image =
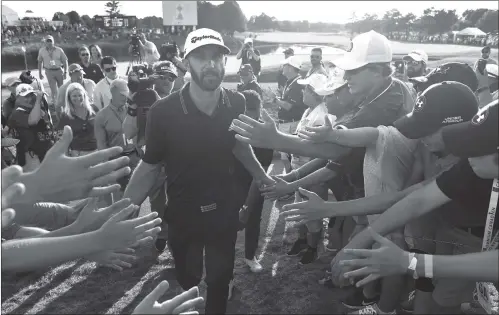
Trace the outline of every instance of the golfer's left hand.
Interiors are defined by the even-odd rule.
[[[344,274],[344,277],[351,279],[363,277],[356,284],[357,288],[382,277],[405,274],[409,265],[409,253],[403,250],[386,238],[375,232],[372,228],[368,228],[373,239],[380,245],[380,249],[344,249],[345,254],[353,255],[359,259],[341,260],[340,263],[341,266],[354,267],[355,269]]]

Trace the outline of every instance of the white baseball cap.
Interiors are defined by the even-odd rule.
[[[428,62],[428,56],[426,52],[422,50],[412,50],[408,55],[403,57],[404,60],[408,59],[406,58],[411,58],[416,61],[423,61],[426,65]]]
[[[225,45],[221,34],[213,30],[206,28],[202,28],[196,30],[189,33],[186,39],[184,47],[185,51],[185,58],[194,50],[200,47],[208,45],[215,45],[220,47],[224,49],[224,54],[230,54],[230,49]]]
[[[253,39],[249,38],[245,38],[244,40],[244,44],[251,43],[253,43]]]
[[[16,96],[25,96],[31,93],[33,93],[35,92],[32,86],[28,84],[22,83],[23,84],[19,84],[16,88],[16,93],[15,91]]]
[[[302,63],[302,62],[298,56],[291,56],[282,61],[281,62],[282,65],[289,65],[299,70],[301,69]]]
[[[312,90],[316,91],[319,89],[324,89],[327,83],[327,78],[325,75],[316,73],[317,74],[313,74],[306,78],[297,80],[297,83],[301,85],[309,85],[314,89]]]
[[[342,57],[336,60],[335,61],[336,66],[344,70],[352,70],[360,68],[368,64],[375,63],[388,63],[392,61],[392,50],[390,41],[383,35],[372,30],[368,32],[360,34],[353,39],[351,43],[351,50]]]
[[[332,72],[325,86],[321,89],[316,89],[315,92],[319,95],[323,96],[327,96],[333,94],[335,90],[347,84],[347,82],[344,78],[344,71],[336,68],[333,73]]]

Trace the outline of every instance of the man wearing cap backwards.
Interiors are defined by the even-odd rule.
[[[482,48],[481,53],[481,58],[486,60],[487,62],[487,64],[497,64],[497,61],[493,59],[490,58],[491,48],[490,46],[486,46]]]
[[[237,85],[237,91],[241,92],[247,90],[253,90],[259,94],[261,98],[262,96],[262,90],[259,84],[257,83],[256,78],[253,72],[253,70],[250,64],[244,64],[246,65],[242,65],[238,73],[240,77],[241,81],[241,83]]]
[[[398,120],[394,123],[394,127],[362,128],[351,130],[334,130],[329,133],[328,141],[347,146],[366,146],[367,150],[364,162],[364,179],[366,183],[365,189],[367,198],[360,199],[350,202],[344,209],[341,203],[329,207],[335,209],[329,214],[342,215],[347,214],[350,208],[350,215],[363,215],[368,214],[370,223],[376,221],[378,216],[371,216],[382,211],[404,196],[407,192],[402,192],[402,196],[397,192],[419,181],[421,177],[427,179],[431,178],[443,169],[448,168],[456,163],[457,159],[453,156],[442,157],[436,162],[434,158],[428,157],[420,158],[420,153],[414,151],[417,143],[410,139],[420,139],[428,151],[434,152],[444,156],[444,148],[441,138],[441,132],[443,127],[469,120],[477,109],[478,105],[472,91],[466,86],[457,82],[445,82],[430,86],[418,99],[414,111],[409,115]],[[425,218],[425,221],[412,226],[409,232],[411,237],[433,239],[437,218]],[[461,227],[469,227],[478,222],[469,219],[470,215],[453,204],[452,209],[452,217],[445,217],[445,221],[449,224],[456,224]],[[433,253],[432,245],[424,242],[416,242],[410,238],[410,242],[415,249]],[[298,207],[304,209],[311,209],[309,214],[323,207],[311,202]],[[426,159],[426,163],[435,165],[424,165],[425,173],[423,175],[419,162]],[[369,308],[378,313],[383,313],[376,304]],[[415,285],[418,290],[425,287],[424,282]],[[284,208],[292,209],[298,205],[289,205]],[[445,292],[445,289],[439,288],[438,292]],[[310,198],[318,201],[322,203],[318,198]],[[287,214],[297,214],[291,211]]]
[[[384,235],[395,229],[403,226],[411,221],[426,214],[452,201],[467,208],[473,209],[474,216],[479,216],[485,225],[492,188],[492,179],[497,178],[499,170],[498,144],[498,102],[494,101],[480,110],[471,120],[443,128],[442,137],[445,148],[452,154],[462,159],[449,170],[442,173],[436,179],[416,185],[401,199],[387,210],[379,209],[383,214],[370,226],[375,232]],[[452,305],[441,305],[446,300],[436,301],[438,287],[441,282],[447,282],[447,286],[453,284],[452,292],[466,295],[466,299],[471,299],[473,288],[475,284],[473,280],[463,287],[463,283],[450,278],[433,281],[436,287],[433,293],[434,305],[428,305],[424,312],[414,312],[420,314],[435,314],[440,313],[434,307],[448,307],[445,311],[449,315],[454,308],[454,313],[458,312],[460,306]],[[369,231],[362,231],[349,243],[348,248],[368,248],[373,241]],[[422,277],[429,276],[424,267],[425,260],[418,254],[416,265],[417,281],[424,280],[429,280],[431,285],[431,280]],[[487,236],[488,232],[476,236],[474,251],[479,252],[481,248],[481,238]],[[493,226],[486,226],[494,236],[499,227],[498,221],[495,220]],[[473,262],[462,273],[470,273],[470,279],[473,279]],[[356,272],[348,273],[352,266],[342,268],[346,276],[355,276]],[[351,259],[341,254],[335,261]],[[414,275],[413,269],[407,268],[407,274]],[[464,246],[458,250],[470,251]],[[457,304],[464,300],[462,295]],[[450,264],[443,268],[453,268]],[[456,238],[450,240],[456,243]],[[485,227],[481,232],[487,231]],[[461,235],[467,233],[460,231]],[[458,238],[457,243],[462,244]]]
[[[311,50],[310,60],[312,65],[308,72],[307,71],[306,77],[308,77],[315,73],[325,75],[327,78],[328,74],[322,62],[322,50],[320,47],[316,47]]]
[[[260,52],[258,49],[254,49],[253,44],[253,40],[250,38],[246,38],[243,45],[240,50],[236,56],[237,60],[242,59],[242,65],[249,64],[252,66],[255,75],[258,79],[261,69],[261,65]]]
[[[238,182],[234,172],[236,158],[245,166],[259,185],[271,185],[275,182],[267,175],[256,159],[249,145],[235,141],[233,133],[229,130],[232,120],[245,111],[245,99],[240,93],[224,89],[221,85],[225,71],[224,56],[230,52],[219,33],[212,30],[203,28],[189,33],[185,45],[185,54],[192,79],[182,89],[159,101],[149,110],[146,130],[146,152],[134,174],[124,195],[138,206],[144,201],[163,165],[167,173],[168,201],[165,217],[169,227],[168,239],[175,262],[177,279],[184,290],[198,285],[203,272],[203,249],[205,249],[207,294],[206,314],[221,314],[225,313],[234,264],[235,246],[238,224],[239,201],[235,198]]]
[[[44,40],[45,44],[44,47],[40,48],[38,55],[38,65],[39,77],[42,81],[44,78],[42,67],[45,71],[45,76],[46,76],[50,87],[53,103],[55,103],[57,98],[58,89],[63,83],[67,76],[68,66],[68,59],[62,48],[55,46],[54,39],[51,35],[47,35]]]
[[[160,99],[166,98],[171,93],[174,83],[177,78],[177,68],[169,61],[158,61],[153,66],[153,73],[150,78],[153,83],[152,88],[140,89],[136,92],[130,95],[127,108],[127,115],[124,121],[123,126],[124,132],[127,139],[133,140],[137,147],[142,148],[145,146],[145,136],[147,112],[149,111],[152,105]],[[165,189],[166,175],[163,168],[156,182],[156,183],[149,193],[152,212],[157,212],[161,218],[164,214],[165,206],[167,199]],[[163,252],[167,245],[167,238],[168,232],[167,223],[163,220],[162,229],[155,241],[155,247],[158,252]],[[130,87],[132,80],[133,72],[129,76],[128,87],[132,90],[136,90]],[[135,73],[136,80],[138,79]]]
[[[39,162],[42,162],[47,152],[53,144],[55,135],[51,117],[47,107],[43,105],[43,100],[44,92],[40,91],[35,91],[32,86],[25,84],[19,84],[16,89],[16,96],[15,109],[11,114],[8,120],[8,126],[13,130],[15,135],[20,141],[16,147],[19,165],[23,167],[25,171],[30,171],[37,167]]]
[[[94,104],[93,98],[96,85],[91,79],[85,79],[84,77],[85,73],[83,69],[80,65],[75,63],[70,65],[68,69],[70,80],[66,82],[59,88],[59,91],[55,105],[56,112],[59,116],[61,110],[65,103],[66,91],[68,87],[71,83],[80,83],[84,88],[87,93],[89,98],[90,104]]]
[[[282,95],[282,91],[283,91],[287,81],[288,80],[286,76],[284,76],[283,71],[283,65],[281,65],[277,77],[278,90],[281,95]],[[294,56],[294,50],[291,48],[287,48],[287,49],[283,51],[283,52],[285,59],[290,58],[288,57]]]

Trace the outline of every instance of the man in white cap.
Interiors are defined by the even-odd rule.
[[[57,98],[58,89],[63,83],[67,76],[68,66],[68,59],[62,48],[55,46],[54,39],[51,35],[47,35],[44,39],[45,46],[40,49],[38,55],[38,65],[39,77],[42,81],[44,77],[42,70],[43,68],[50,87],[53,104]]]
[[[84,88],[87,93],[88,99],[89,97],[90,104],[94,104],[93,98],[96,85],[91,79],[84,78],[85,73],[81,65],[75,63],[70,65],[68,70],[69,72],[70,80],[66,82],[59,88],[59,92],[55,104],[56,113],[59,115],[61,109],[65,103],[66,92],[68,87],[71,83],[80,83]]]
[[[242,163],[258,185],[271,185],[275,183],[264,171],[249,145],[234,140],[234,133],[230,130],[232,120],[245,112],[245,100],[242,94],[221,87],[225,72],[224,56],[231,52],[224,44],[221,34],[210,29],[203,28],[192,32],[187,37],[184,48],[191,79],[182,89],[159,101],[149,110],[146,128],[146,153],[135,171],[125,193],[125,198],[130,198],[133,204],[141,205],[154,184],[163,165],[166,171],[168,203],[165,213],[165,218],[168,225],[168,240],[175,262],[177,279],[183,289],[187,290],[200,282],[203,271],[203,249],[205,250],[207,294],[205,313],[210,314],[225,314],[234,264],[236,240],[241,202],[233,196],[239,196],[240,184],[234,170],[238,162]]]
[[[406,74],[408,78],[424,76],[426,75],[428,60],[428,55],[422,50],[414,50],[407,55],[403,57],[404,64],[406,69]]]
[[[250,38],[246,38],[243,45],[241,49],[236,56],[237,60],[242,59],[241,65],[250,64],[252,67],[255,76],[257,79],[260,73],[261,69],[260,51],[258,49],[254,49],[253,44],[253,40]]]

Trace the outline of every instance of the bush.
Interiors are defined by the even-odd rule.
[[[62,48],[68,57],[69,64],[79,62],[78,53],[78,48],[83,45],[97,44],[101,47],[103,54],[113,56],[118,61],[129,61],[130,57],[128,51],[128,42],[125,38],[116,40],[106,39],[107,40],[96,41],[82,40],[77,42],[67,43],[57,43],[56,45]],[[2,71],[17,71],[24,70],[25,66],[23,53],[19,45],[2,47]],[[29,43],[26,47],[26,53],[28,69],[37,68],[37,62],[38,52],[44,43],[39,42],[37,43]],[[240,41],[232,37],[224,37],[224,43],[231,49],[232,54],[236,54],[240,45]],[[165,43],[166,37],[164,40],[160,39],[152,39],[158,48]],[[176,38],[181,49],[183,49],[183,38]]]

